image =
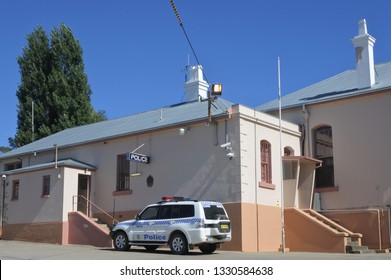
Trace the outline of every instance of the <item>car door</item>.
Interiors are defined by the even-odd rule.
[[[170,232],[170,226],[175,223],[173,219],[172,218],[172,211],[174,206],[172,205],[161,205],[159,209],[158,218],[158,219],[155,224],[156,236],[157,241],[162,242],[167,242]]]
[[[133,241],[138,242],[148,242],[155,241],[156,234],[155,227],[159,206],[157,205],[153,206],[150,206],[145,209],[138,215],[137,220],[134,226],[133,227]]]

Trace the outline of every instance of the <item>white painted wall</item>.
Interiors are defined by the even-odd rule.
[[[63,213],[62,209],[63,203],[62,199],[63,195],[63,180],[57,178],[58,174],[62,175],[62,169],[49,169],[33,172],[24,173],[16,175],[11,175],[7,176],[6,199],[6,216],[8,217],[7,224],[32,223],[56,221],[61,221],[63,217]],[[50,175],[50,197],[42,197],[43,176]],[[19,180],[19,200],[11,200],[13,183],[14,180]]]
[[[240,113],[240,131],[236,134],[240,135],[241,183],[242,181],[242,201],[244,202],[261,204],[271,206],[281,206],[281,165],[279,119],[239,105],[234,108],[234,112]],[[261,140],[266,140],[271,143],[272,155],[272,183],[276,186],[274,190],[267,189],[258,187],[261,179],[260,144]],[[296,155],[300,155],[300,134],[298,126],[283,120],[282,125],[282,143],[281,147],[289,146],[293,149]]]
[[[64,222],[68,220],[68,213],[77,210],[77,205],[74,205],[73,202],[77,202],[76,198],[74,201],[73,196],[74,196],[78,194],[78,184],[79,174],[87,175],[91,175],[91,171],[86,171],[70,168],[64,168],[63,175],[62,179],[64,182],[63,201],[63,214],[62,218]]]
[[[130,137],[91,145],[87,145],[71,150],[59,148],[59,158],[71,158],[82,161],[97,167],[97,171],[93,174],[92,198],[100,207],[112,211],[115,198],[115,205],[116,211],[123,211],[140,209],[149,203],[161,200],[161,196],[172,195],[190,197],[194,199],[212,199],[224,202],[239,201],[240,195],[239,172],[234,172],[236,161],[230,160],[220,145],[225,142],[225,127],[224,122],[219,122],[217,129],[218,135],[215,134],[216,127],[203,124],[190,127],[188,135],[179,136],[179,128],[172,129],[136,137]],[[124,154],[137,148],[141,143],[145,145],[136,152],[151,156],[151,164],[142,164],[130,163],[131,173],[137,171],[143,174],[137,177],[131,177],[131,188],[134,194],[121,196],[112,196],[116,188],[116,181],[117,155]],[[154,186],[148,189],[146,181],[150,174],[154,179]],[[230,125],[227,125],[227,134],[233,133]]]

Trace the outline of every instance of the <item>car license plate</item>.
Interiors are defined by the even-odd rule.
[[[229,227],[229,225],[227,224],[221,224],[221,229],[228,229]]]

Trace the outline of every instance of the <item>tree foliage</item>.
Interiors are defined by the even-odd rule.
[[[11,148],[3,146],[0,146],[0,154],[2,154],[7,152],[11,150]]]
[[[106,119],[104,111],[94,111],[90,100],[92,92],[88,82],[87,76],[84,71],[84,65],[80,43],[73,35],[71,29],[63,24],[51,30],[50,39],[41,26],[37,27],[31,34],[27,35],[27,46],[24,47],[22,55],[17,60],[20,68],[21,80],[17,91],[18,105],[17,131],[15,137],[9,141],[12,147],[18,147],[68,128],[100,121]]]

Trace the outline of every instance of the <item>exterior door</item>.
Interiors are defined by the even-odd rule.
[[[79,174],[78,181],[78,200],[77,211],[79,211],[89,216],[89,201],[88,203],[90,196],[89,197],[90,186],[90,177],[92,176],[87,175]]]

